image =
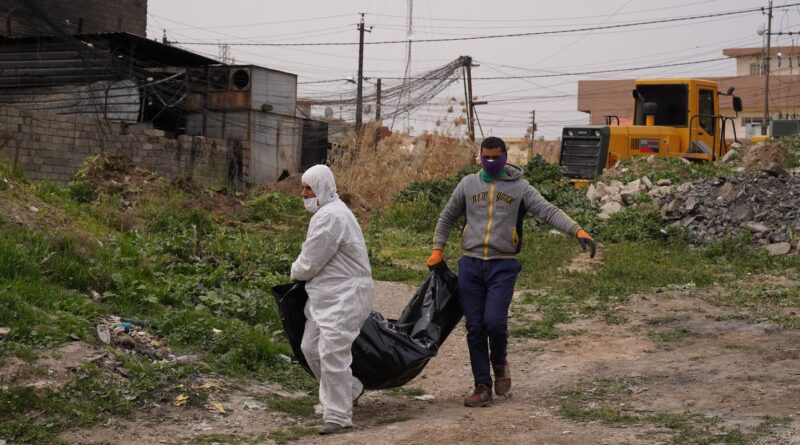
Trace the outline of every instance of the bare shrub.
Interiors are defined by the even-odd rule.
[[[393,195],[402,190],[413,181],[427,180],[452,175],[474,162],[478,149],[475,143],[462,141],[458,136],[458,127],[439,130],[414,137],[404,134],[395,133],[377,142],[378,127],[375,123],[366,126],[361,140],[357,141],[354,135],[347,137],[331,152],[330,165],[336,177],[337,187],[341,192],[356,195],[371,208],[382,208],[390,203]]]

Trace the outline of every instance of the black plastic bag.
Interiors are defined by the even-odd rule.
[[[366,389],[384,389],[402,386],[418,375],[430,359],[436,355],[440,347],[460,320],[463,314],[459,301],[456,276],[441,262],[418,289],[398,320],[387,320],[380,313],[372,312],[354,343],[352,349],[353,361],[351,365],[352,372],[364,385]],[[300,347],[305,325],[304,307],[308,297],[302,283],[274,286],[273,291],[288,340],[300,365],[311,373]]]

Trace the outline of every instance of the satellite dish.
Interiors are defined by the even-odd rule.
[[[324,111],[324,114],[325,118],[333,118],[334,112],[334,110],[330,107],[326,107]]]

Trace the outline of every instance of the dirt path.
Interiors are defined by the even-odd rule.
[[[312,432],[319,419],[301,419],[260,409],[242,410],[243,403],[280,390],[266,385],[226,385],[222,399],[230,411],[224,416],[209,410],[162,407],[98,427],[72,432],[62,437],[72,443],[116,443],[121,440],[143,443],[275,443],[265,435],[272,431],[305,428],[305,435],[292,444],[597,444],[730,443],[800,444],[800,330],[786,330],[771,322],[742,320],[731,310],[706,303],[719,289],[700,291],[689,288],[633,297],[619,312],[625,323],[612,325],[590,318],[559,327],[573,334],[551,341],[512,337],[509,357],[513,373],[513,398],[496,400],[489,408],[467,409],[461,404],[472,383],[462,322],[422,374],[402,390],[367,392],[354,413],[355,428],[347,434],[321,438]],[[415,289],[401,284],[378,282],[375,307],[389,318],[398,316]],[[580,407],[577,421],[565,417],[565,406]],[[742,433],[739,442],[722,440]],[[415,399],[423,394],[435,397],[428,401]]]
[[[777,325],[766,322],[754,323],[729,318],[727,312],[704,302],[707,294],[689,290],[634,297],[621,314],[629,321],[621,325],[609,325],[600,321],[584,320],[562,327],[578,334],[548,342],[530,339],[511,339],[509,358],[513,366],[513,398],[497,400],[489,408],[469,409],[461,404],[472,383],[462,322],[423,374],[409,385],[435,397],[430,403],[407,396],[401,399],[378,392],[368,393],[355,413],[356,428],[352,433],[332,438],[306,437],[297,444],[433,444],[638,444],[669,443],[675,434],[655,422],[640,422],[614,427],[597,422],[574,422],[559,415],[560,391],[585,385],[588,398],[598,381],[618,382],[623,388],[624,400],[616,402],[638,413],[666,414],[699,413],[719,420],[723,428],[747,430],[764,421],[765,416],[783,417],[784,426],[745,442],[800,444],[800,396],[800,349],[800,331],[784,331]],[[376,307],[388,316],[398,315],[408,288],[380,283]],[[687,336],[679,342],[659,343],[651,337],[660,332],[683,332]]]

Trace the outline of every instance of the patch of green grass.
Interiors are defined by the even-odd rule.
[[[740,445],[754,443],[773,434],[775,429],[782,427],[791,422],[790,417],[765,417],[764,421],[750,431],[744,431],[739,427],[726,427],[716,418],[693,412],[646,414],[636,411],[629,400],[632,393],[623,382],[606,379],[600,379],[592,382],[581,381],[575,387],[558,393],[559,415],[572,420],[582,422],[600,422],[607,425],[621,427],[633,424],[648,423],[668,429],[670,433],[669,443],[677,445],[704,445],[719,444]],[[659,443],[663,441],[659,436]]]
[[[682,329],[671,329],[673,330],[655,331],[649,333],[650,338],[657,342],[666,343],[672,342],[676,342],[684,339],[688,337],[695,336],[696,334],[690,330]]]
[[[413,397],[425,395],[426,393],[422,388],[414,387],[399,387],[386,390],[385,389],[385,393],[395,396]]]
[[[279,430],[273,431],[267,434],[267,438],[273,440],[278,445],[283,445],[307,436],[312,435],[317,433],[317,428],[315,427],[295,426],[284,430]]]
[[[278,224],[306,224],[310,217],[304,208],[299,192],[295,195],[287,195],[275,192],[256,196],[246,201],[246,207],[244,211],[235,218],[244,222],[259,223],[266,226]]]
[[[527,337],[548,340],[557,338],[562,335],[562,331],[556,328],[555,324],[568,322],[571,318],[569,301],[557,295],[549,294],[533,294],[529,293],[521,300],[524,305],[532,305],[538,313],[541,313],[541,318],[537,319],[529,316],[527,311],[513,304],[511,309],[514,316],[511,320],[510,327],[510,336],[515,337]]]
[[[614,243],[626,242],[652,243],[667,239],[662,230],[663,223],[658,208],[654,205],[643,205],[637,208],[627,207],[619,212],[612,215],[605,223],[600,225],[600,230],[596,235],[598,240]]]
[[[376,225],[386,229],[393,228],[400,228],[420,233],[427,233],[432,234],[435,228],[440,213],[442,209],[435,204],[423,199],[408,201],[391,204],[384,212],[380,219],[376,223]]]
[[[788,309],[800,306],[800,290],[796,286],[765,283],[748,283],[744,285],[740,282],[732,282],[727,285],[724,291],[705,298],[711,303],[716,305],[735,309],[736,313],[728,317],[755,322],[766,320],[776,323],[787,329],[793,329],[800,328],[800,317],[792,313],[785,313]]]
[[[283,397],[275,396],[267,400],[267,407],[273,411],[278,411],[294,417],[303,418],[312,418],[314,415],[314,404],[320,402],[316,396],[294,397]]]
[[[639,420],[637,416],[629,413],[620,405],[619,399],[630,394],[630,390],[618,382],[606,379],[602,379],[595,382],[580,382],[574,389],[560,392],[559,414],[567,418],[577,421],[599,421],[608,425],[620,426],[634,423]]]
[[[133,411],[133,404],[124,395],[118,384],[110,377],[97,368],[89,367],[87,374],[68,384],[59,391],[51,389],[37,390],[31,388],[15,386],[5,390],[0,390],[0,436],[19,442],[53,443],[58,432],[69,428],[93,425],[111,416],[125,415]]]

